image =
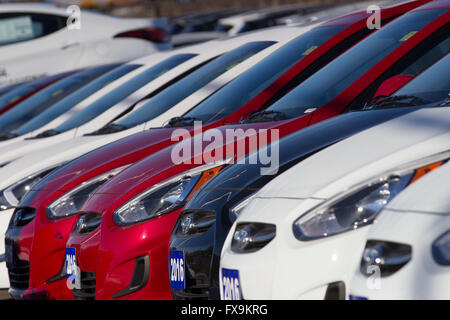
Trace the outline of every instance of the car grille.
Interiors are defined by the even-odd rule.
[[[92,272],[81,271],[80,280],[80,289],[73,289],[73,295],[75,300],[94,300],[95,298],[96,280],[96,274]]]
[[[17,289],[24,290],[28,289],[29,285],[29,281],[30,267],[29,262],[16,259],[15,258],[14,265],[14,266],[9,267],[8,270],[11,288]]]

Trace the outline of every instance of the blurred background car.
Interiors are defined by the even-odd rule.
[[[74,23],[70,13],[65,9],[48,5],[27,3],[29,4],[0,4],[0,27],[2,31],[0,39],[0,64],[2,71],[0,78],[0,87],[44,76],[95,65],[126,61],[135,58],[160,50],[166,50],[171,48],[170,39],[167,29],[167,21],[163,19],[128,19],[109,16],[88,12],[72,13],[77,17]]]
[[[277,25],[276,20],[284,16],[295,14],[300,15],[304,15],[316,11],[323,10],[326,5],[308,4],[300,4],[298,5],[290,5],[266,8],[252,11],[251,12],[220,19],[217,24],[215,30],[226,32],[230,35],[234,35],[254,30],[270,27]]]

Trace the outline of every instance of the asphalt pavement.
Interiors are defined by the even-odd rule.
[[[10,296],[7,289],[0,289],[0,300],[8,300],[12,298]]]

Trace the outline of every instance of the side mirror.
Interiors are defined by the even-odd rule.
[[[401,74],[400,75],[396,75],[385,80],[378,88],[376,92],[372,101],[373,102],[375,102],[380,99],[391,95],[396,91],[402,87],[407,83],[415,77],[411,75]]]

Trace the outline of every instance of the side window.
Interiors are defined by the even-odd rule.
[[[383,82],[389,78],[401,74],[407,74],[415,77],[427,69],[450,52],[450,40],[449,36],[450,28],[450,24],[447,24],[433,34],[403,57],[385,72],[365,90],[352,102],[348,109],[349,110],[358,110],[362,108],[366,102],[369,102],[373,97],[376,91]]]
[[[0,14],[0,46],[31,40],[51,34],[65,27],[67,18],[62,16],[32,13],[8,13],[6,14]]]

